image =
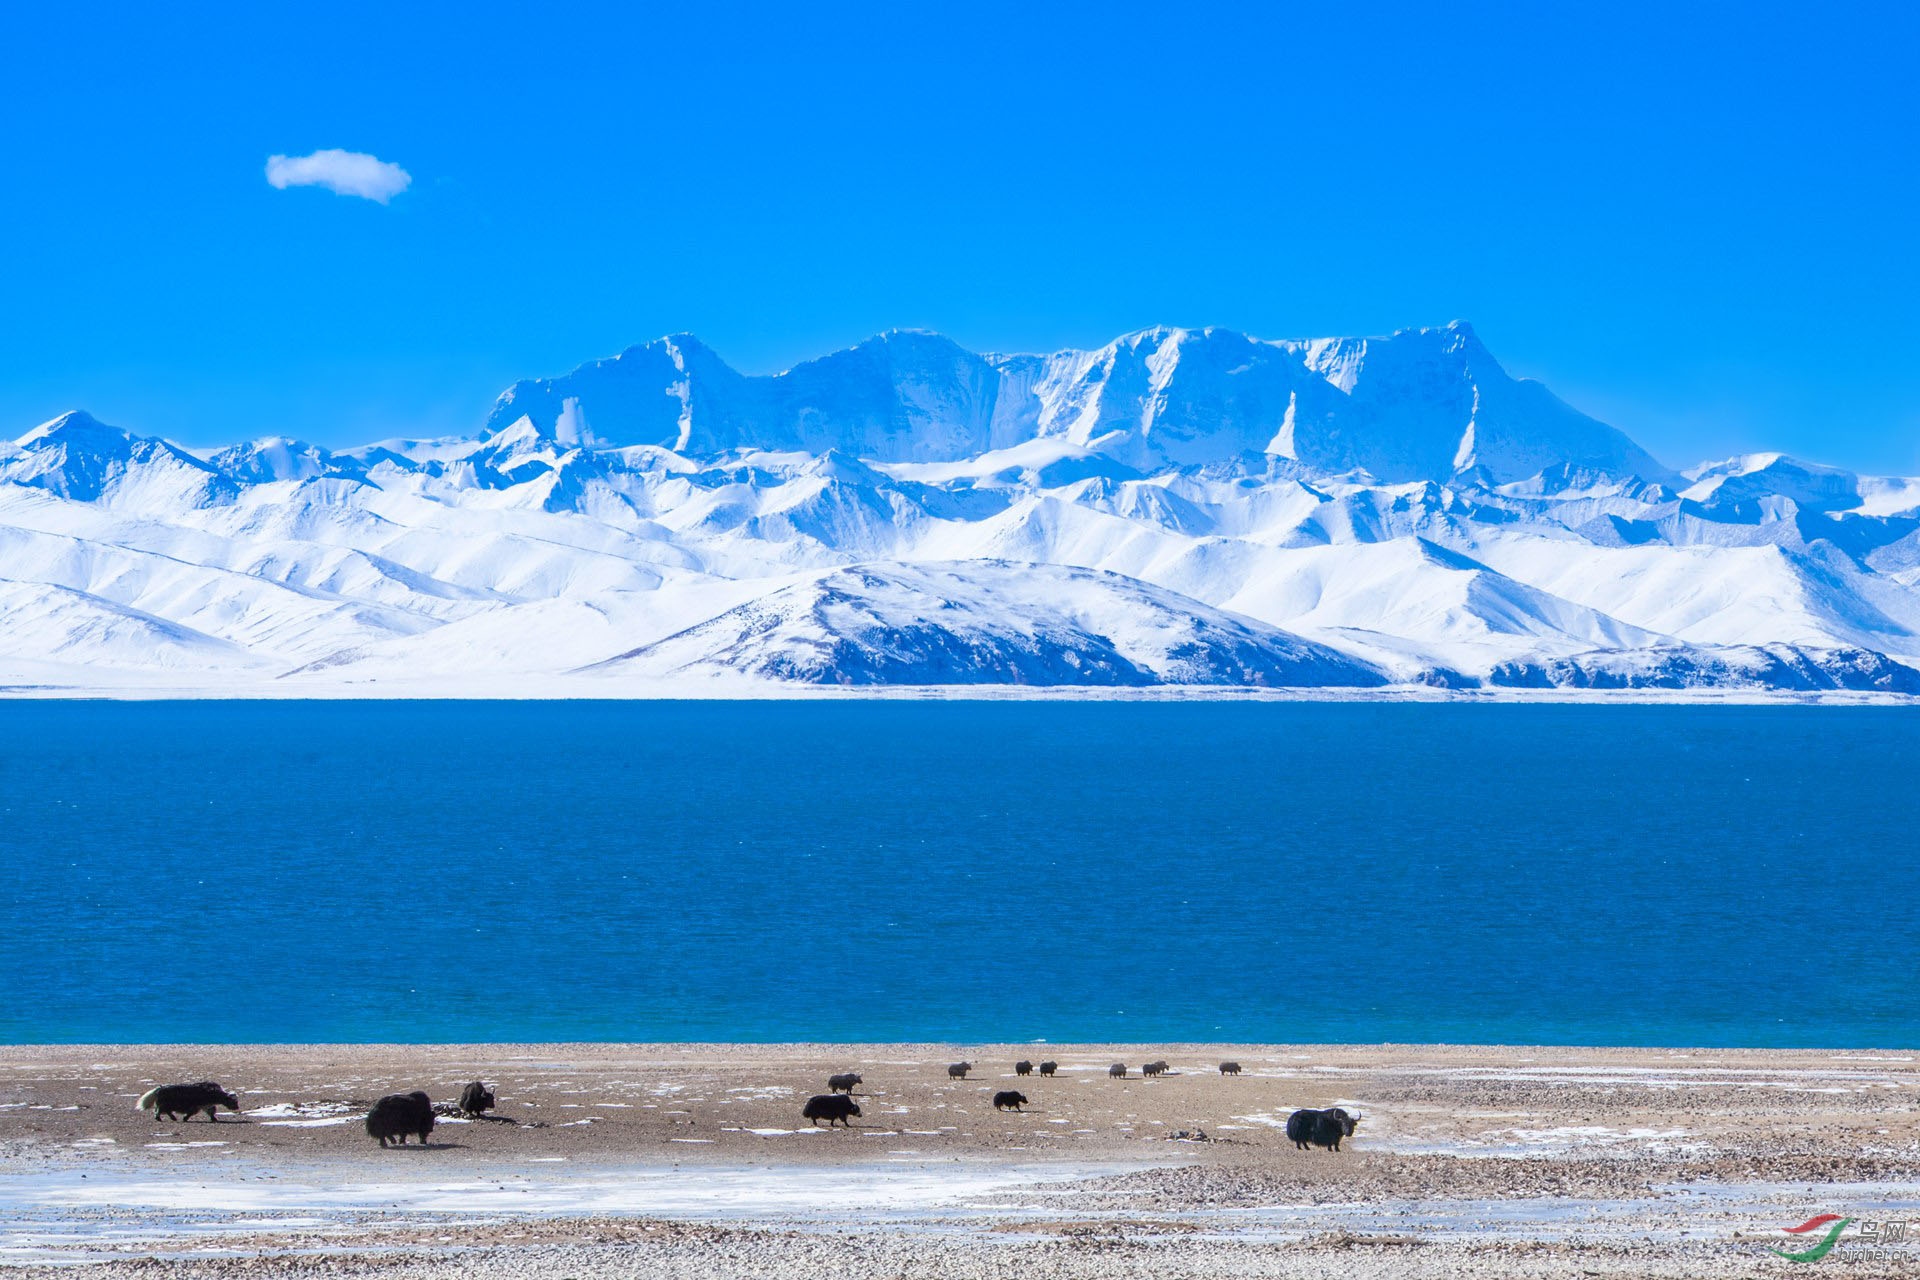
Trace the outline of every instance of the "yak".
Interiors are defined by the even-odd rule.
[[[1113,1078],[1124,1078],[1127,1074],[1127,1067],[1121,1063],[1114,1063],[1109,1068],[1109,1076]]]
[[[973,1064],[969,1062],[960,1062],[948,1065],[947,1071],[950,1078],[959,1079],[965,1079]]]
[[[217,1109],[222,1106],[231,1111],[239,1111],[237,1097],[212,1080],[193,1083],[158,1086],[142,1095],[136,1103],[136,1110],[153,1112],[156,1121],[163,1116],[170,1120],[190,1121],[193,1115],[204,1112],[210,1122],[217,1122]]]
[[[851,1094],[854,1088],[863,1083],[863,1077],[857,1073],[842,1073],[830,1076],[828,1083],[830,1092],[843,1092]]]
[[[1163,1060],[1146,1063],[1142,1069],[1143,1074],[1149,1076],[1158,1076],[1166,1072],[1169,1068],[1169,1064]]]
[[[409,1093],[384,1096],[375,1103],[365,1120],[367,1133],[375,1138],[384,1149],[391,1140],[406,1146],[407,1135],[417,1135],[424,1146],[436,1122],[431,1101],[425,1091],[414,1091]]]
[[[832,1093],[826,1095],[816,1095],[810,1098],[803,1108],[802,1115],[817,1127],[820,1120],[826,1119],[830,1129],[837,1120],[843,1127],[850,1127],[849,1118],[862,1115],[861,1109],[851,1096]]]
[[[1238,1076],[1241,1072],[1241,1066],[1236,1062],[1230,1061],[1220,1063],[1219,1068],[1220,1074]]]
[[[1008,1090],[995,1093],[992,1101],[996,1110],[1010,1110],[1019,1111],[1029,1101],[1023,1093]]]
[[[1054,1076],[1057,1070],[1057,1062],[1051,1060],[1047,1060],[1040,1063],[1038,1067],[1038,1073],[1044,1077],[1050,1077]]]
[[[496,1096],[492,1091],[487,1089],[483,1082],[473,1081],[464,1086],[459,1097],[458,1106],[460,1113],[468,1117],[479,1117],[496,1106]]]
[[[1017,1076],[1026,1076],[1032,1074],[1034,1065],[1030,1060],[1021,1060],[1014,1065],[1014,1069]]]
[[[1293,1141],[1298,1149],[1308,1149],[1311,1145],[1339,1152],[1342,1139],[1352,1135],[1361,1117],[1351,1115],[1340,1107],[1322,1110],[1306,1109],[1297,1110],[1289,1117],[1286,1128],[1288,1138]]]

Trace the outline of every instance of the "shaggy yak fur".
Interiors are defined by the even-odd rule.
[[[138,1110],[153,1112],[156,1120],[162,1117],[187,1121],[203,1111],[210,1122],[217,1121],[217,1110],[220,1106],[236,1113],[239,1109],[237,1098],[212,1080],[193,1083],[159,1086],[142,1095],[135,1105]]]
[[[391,1139],[404,1146],[408,1135],[417,1135],[423,1146],[435,1124],[431,1100],[424,1091],[414,1091],[403,1095],[388,1095],[378,1100],[366,1118],[366,1130],[385,1148]]]
[[[862,1115],[861,1109],[849,1095],[831,1094],[825,1095],[816,1095],[810,1098],[803,1108],[802,1116],[817,1126],[821,1119],[827,1119],[829,1129],[837,1122],[846,1127],[850,1127],[850,1118]]]
[[[1293,1112],[1287,1123],[1287,1136],[1300,1149],[1308,1149],[1311,1145],[1339,1152],[1342,1139],[1352,1135],[1360,1118],[1337,1107],[1324,1110],[1303,1109]]]

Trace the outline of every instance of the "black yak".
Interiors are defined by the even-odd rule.
[[[193,1083],[158,1086],[142,1095],[136,1103],[136,1110],[153,1112],[156,1121],[163,1116],[170,1120],[190,1121],[193,1115],[204,1112],[210,1122],[216,1122],[219,1106],[237,1112],[239,1108],[237,1098],[212,1080]]]
[[[486,1087],[482,1081],[469,1082],[462,1090],[458,1102],[459,1111],[464,1115],[470,1117],[479,1117],[496,1106],[496,1095]]]
[[[1169,1064],[1163,1060],[1146,1063],[1142,1069],[1143,1074],[1149,1076],[1158,1076],[1169,1070]]]
[[[375,1137],[384,1149],[391,1139],[404,1146],[408,1135],[417,1135],[424,1146],[436,1122],[429,1096],[424,1091],[414,1091],[403,1095],[388,1095],[379,1099],[367,1116],[365,1124],[369,1135]]]
[[[969,1062],[961,1062],[948,1065],[947,1071],[950,1078],[959,1079],[965,1079],[973,1064]]]
[[[1123,1063],[1115,1063],[1109,1067],[1109,1076],[1113,1078],[1125,1078],[1128,1069]]]
[[[1057,1062],[1051,1060],[1047,1060],[1040,1063],[1038,1068],[1039,1074],[1045,1077],[1050,1077],[1054,1076],[1057,1070]]]
[[[836,1121],[846,1127],[850,1127],[849,1118],[862,1115],[861,1108],[847,1095],[831,1093],[827,1095],[816,1095],[810,1098],[803,1108],[802,1115],[816,1126],[823,1117],[831,1128]]]
[[[1315,1146],[1338,1152],[1343,1139],[1352,1135],[1361,1117],[1350,1115],[1340,1107],[1325,1110],[1301,1109],[1292,1113],[1287,1123],[1287,1136],[1300,1150]]]
[[[1021,1060],[1015,1064],[1014,1069],[1017,1076],[1026,1076],[1032,1074],[1034,1064],[1028,1060]]]
[[[1241,1066],[1236,1062],[1230,1061],[1220,1063],[1219,1068],[1220,1074],[1238,1076],[1241,1072]]]
[[[1028,1101],[1024,1094],[1009,1090],[997,1092],[993,1098],[993,1105],[997,1111],[1010,1109],[1019,1111]]]
[[[863,1082],[863,1077],[857,1073],[843,1073],[830,1076],[828,1083],[830,1092],[843,1092],[851,1094],[854,1088]]]

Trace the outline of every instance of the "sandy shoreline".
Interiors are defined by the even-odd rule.
[[[90,1261],[86,1274],[447,1274],[561,1276],[613,1271],[665,1275],[1105,1276],[1348,1275],[1744,1275],[1791,1266],[1766,1251],[1819,1243],[1780,1230],[1826,1212],[1852,1218],[1824,1264],[1854,1275],[1920,1268],[1920,1242],[1879,1243],[1863,1234],[1868,1223],[1920,1221],[1920,1052],[1416,1047],[1404,1046],[488,1045],[484,1046],[68,1046],[0,1048],[0,1264],[28,1275]],[[378,1150],[360,1122],[372,1097],[421,1087],[441,1101],[476,1077],[496,1086],[503,1123],[442,1121],[428,1149]],[[132,1106],[151,1084],[207,1077],[239,1092],[243,1114],[215,1124],[156,1122]],[[1346,1152],[1296,1151],[1281,1129],[1292,1108],[1333,1104],[1364,1117]],[[816,1132],[798,1111],[833,1071],[861,1072],[855,1128]],[[1059,1061],[1056,1078],[1014,1077],[1016,1059]],[[1031,1100],[1025,1114],[992,1108],[992,1093],[1016,1087]],[[946,1064],[964,1058],[979,1064],[966,1080],[949,1079]],[[1173,1073],[1143,1080],[1138,1066],[1157,1056]]]

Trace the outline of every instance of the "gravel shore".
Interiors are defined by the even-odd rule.
[[[181,1276],[277,1275],[1082,1277],[1277,1276],[1737,1276],[1793,1267],[1772,1254],[1817,1246],[1832,1224],[1796,1236],[1782,1230],[1825,1212],[1849,1218],[1822,1267],[1843,1275],[1908,1274],[1920,1265],[1920,1243],[1890,1238],[1885,1225],[1920,1220],[1920,1055],[1894,1052],[1344,1046],[490,1045],[484,1046],[81,1046],[0,1048],[0,1264],[18,1274]],[[378,1149],[360,1122],[373,1097],[418,1088],[447,1101],[473,1078],[496,1086],[498,1120],[442,1120],[427,1148]],[[152,1084],[214,1078],[240,1095],[241,1115],[176,1124],[136,1112],[133,1101]],[[1293,1108],[1336,1105],[1363,1117],[1343,1152],[1295,1150],[1282,1129]],[[838,1071],[860,1072],[853,1128],[814,1129],[799,1107]],[[1054,1078],[1013,1075],[1020,1058],[1060,1063]],[[1025,1111],[995,1110],[992,1095],[1009,1088],[1027,1095]],[[1142,1079],[1139,1065],[1159,1057],[1170,1073]],[[946,1070],[961,1059],[977,1064],[964,1080]]]

